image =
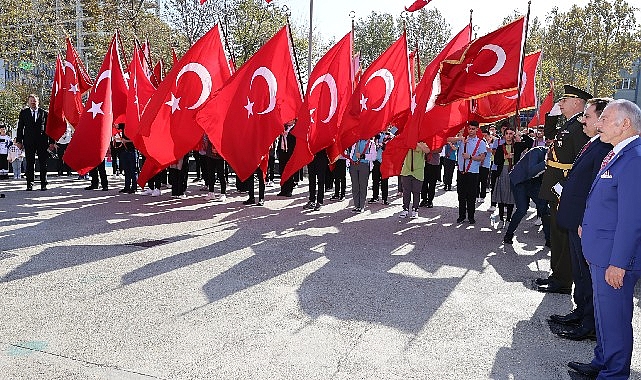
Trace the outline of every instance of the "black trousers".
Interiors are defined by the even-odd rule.
[[[280,194],[292,194],[295,184],[298,180],[298,173],[294,173],[287,181],[283,182],[282,175],[285,167],[291,156],[291,152],[289,151],[278,150],[279,166],[279,174],[281,178],[281,184],[280,182],[281,189]]]
[[[49,156],[49,154],[47,150],[48,146],[25,146],[26,174],[27,185],[30,187],[33,183],[35,178],[35,157],[37,152],[38,157],[40,172],[40,182],[42,187],[45,187],[47,183],[47,163]]]
[[[380,169],[381,167],[381,162],[377,161],[373,162],[372,176],[373,186],[372,184],[373,194],[372,199],[379,199],[379,189],[380,189],[383,201],[386,201],[388,198],[388,189],[389,191],[388,179],[382,179],[382,174]]]
[[[105,165],[104,159],[99,165],[92,169],[89,173],[91,180],[91,186],[97,188],[99,184],[100,179],[100,184],[103,189],[108,189],[108,182]]]
[[[259,200],[264,200],[265,190],[265,183],[264,176],[261,169],[259,167],[245,182],[247,186],[248,194],[250,199],[255,199],[254,178],[256,176],[258,176],[259,188]]]
[[[309,193],[309,201],[316,203],[323,204],[325,187],[325,175],[329,162],[327,156],[323,150],[315,155],[314,160],[308,165],[309,185],[308,183]]]
[[[436,184],[440,176],[440,165],[434,165],[426,163],[424,170],[424,179],[421,191],[421,200],[425,200],[429,203],[432,203],[435,196]]]
[[[582,326],[589,329],[594,330],[595,326],[593,295],[592,281],[589,266],[583,255],[582,251],[581,240],[576,229],[568,232],[574,289],[573,298],[578,312],[582,317]]]
[[[552,272],[550,278],[560,286],[568,288],[572,286],[572,267],[570,255],[568,231],[558,226],[557,221],[558,202],[549,202],[550,208],[550,230],[551,252],[551,259],[550,263]]]
[[[346,189],[346,160],[340,159],[335,162],[335,166],[333,171],[334,187],[334,193],[335,197],[344,197]]]
[[[148,182],[147,184],[148,188],[153,190],[156,189],[160,189],[162,182],[163,178],[167,177],[166,176],[166,170],[162,170],[151,178]]]
[[[448,187],[451,187],[453,179],[453,176],[456,165],[456,161],[449,159],[445,158],[443,161],[444,170],[443,175],[443,184]]]
[[[457,190],[459,206],[459,218],[465,218],[467,213],[468,220],[474,220],[475,206],[476,199],[479,183],[479,173],[472,173],[468,172],[466,173],[459,171],[457,177]]]
[[[485,167],[480,167],[479,170],[479,185],[480,183],[478,197],[481,198],[485,198],[487,194],[487,190],[488,186],[490,169]]]

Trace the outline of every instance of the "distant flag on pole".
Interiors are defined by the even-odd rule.
[[[416,0],[411,6],[407,7],[405,7],[405,10],[408,12],[412,12],[417,11],[421,9],[427,5],[432,0]]]

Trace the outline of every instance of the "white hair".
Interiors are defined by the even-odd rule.
[[[625,118],[629,119],[632,127],[639,133],[641,133],[641,110],[638,105],[628,100],[624,99],[618,99],[610,102],[606,107],[606,108],[616,107],[618,117],[621,123]]]

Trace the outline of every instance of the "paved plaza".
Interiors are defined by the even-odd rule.
[[[419,379],[582,379],[568,372],[568,361],[590,361],[594,342],[573,342],[557,338],[547,320],[550,314],[564,314],[573,309],[570,296],[532,291],[534,279],[547,274],[550,256],[531,210],[517,231],[514,246],[503,246],[503,232],[490,222],[489,197],[477,208],[476,225],[456,224],[457,208],[456,191],[444,192],[439,184],[434,209],[420,208],[418,219],[400,218],[401,204],[393,178],[390,189],[392,205],[372,204],[359,214],[351,213],[349,187],[346,201],[326,201],[321,211],[302,211],[307,199],[307,182],[299,184],[291,198],[276,197],[279,187],[268,187],[265,206],[242,206],[247,195],[234,192],[233,180],[225,203],[207,202],[196,184],[190,184],[186,199],[171,198],[167,189],[160,198],[118,193],[124,181],[111,179],[109,191],[86,191],[88,181],[52,176],[47,191],[24,191],[25,181],[0,181],[0,264],[0,380],[49,379]],[[635,299],[635,350],[632,362],[632,379],[641,379],[641,286]]]

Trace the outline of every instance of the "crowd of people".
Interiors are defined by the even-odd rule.
[[[545,124],[531,130],[503,122],[497,130],[493,125],[481,126],[472,120],[440,149],[432,150],[423,142],[408,150],[398,180],[398,192],[403,195],[399,217],[417,218],[420,207],[433,208],[437,182],[442,181],[444,191],[452,190],[455,172],[458,201],[458,223],[476,224],[476,206],[490,194],[490,211],[497,211],[497,228],[504,229],[503,244],[513,244],[516,230],[533,203],[543,231],[543,239],[551,254],[551,272],[549,277],[536,279],[536,291],[572,295],[575,307],[570,312],[551,315],[550,321],[566,327],[557,333],[561,338],[573,340],[595,340],[594,357],[590,363],[570,362],[568,367],[591,378],[620,379],[629,377],[632,348],[632,316],[634,287],[641,274],[641,218],[638,212],[641,169],[641,109],[629,101],[595,97],[580,89],[567,85],[555,106],[545,119]],[[334,190],[329,200],[342,201],[346,195],[346,174],[351,176],[352,212],[361,213],[370,204],[381,202],[386,206],[390,204],[388,180],[381,175],[382,152],[397,130],[391,127],[367,140],[359,140],[331,164],[325,151],[317,152],[308,167],[308,201],[302,209],[316,212],[323,207],[326,190]],[[19,178],[25,160],[26,190],[31,191],[35,180],[35,156],[39,158],[40,190],[47,190],[47,163],[52,155],[61,158],[71,138],[71,129],[57,143],[45,134],[47,112],[40,108],[37,96],[29,95],[27,107],[20,112],[16,138],[10,139],[4,125],[0,125],[0,178],[8,178],[10,163],[15,180]],[[201,144],[192,152],[154,176],[142,190],[141,195],[160,196],[164,185],[169,183],[173,197],[184,197],[187,186],[190,154],[195,162],[196,181],[203,181],[204,199],[225,203],[232,170],[204,134]],[[235,180],[237,190],[248,195],[243,205],[265,205],[265,186],[274,186],[276,161],[281,175],[297,142],[290,130],[296,126],[294,121],[285,124],[282,133],[271,147],[265,172],[260,167],[245,181]],[[119,124],[110,146],[113,175],[124,174],[124,186],[119,192],[132,194],[138,191],[137,172],[142,160],[133,143],[124,133],[124,125]],[[91,183],[86,190],[110,190],[104,161],[90,172]],[[291,197],[294,187],[304,178],[301,170],[280,184],[279,197]],[[60,164],[59,174],[70,169]],[[258,197],[255,193],[255,177],[258,181]],[[367,200],[370,183],[373,195]]]

